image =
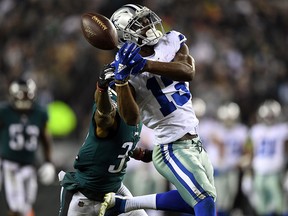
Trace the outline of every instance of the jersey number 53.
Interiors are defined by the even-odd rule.
[[[37,126],[33,125],[29,125],[24,127],[22,124],[11,124],[9,128],[9,137],[10,135],[9,146],[10,148],[15,151],[19,151],[24,149],[30,151],[34,151],[37,149],[37,145],[39,133],[39,129]]]

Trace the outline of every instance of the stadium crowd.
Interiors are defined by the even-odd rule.
[[[196,62],[196,76],[191,87],[194,97],[202,98],[206,103],[207,107],[206,116],[216,117],[217,108],[226,101],[234,101],[239,105],[241,112],[241,122],[248,127],[252,126],[256,121],[256,110],[265,99],[275,99],[281,103],[283,120],[288,120],[288,55],[287,51],[288,43],[288,1],[282,0],[255,0],[251,1],[245,0],[231,1],[227,0],[207,1],[185,0],[138,0],[132,2],[147,6],[158,14],[163,19],[165,30],[176,29],[184,34],[187,38],[190,51]],[[45,105],[54,100],[60,100],[68,103],[75,112],[78,119],[77,128],[71,136],[76,139],[81,138],[90,116],[91,100],[100,69],[104,63],[110,62],[114,55],[114,51],[104,51],[93,48],[82,35],[80,22],[81,16],[84,12],[97,12],[110,17],[113,11],[129,1],[119,0],[115,1],[109,0],[44,0],[0,0],[0,23],[1,27],[0,40],[0,101],[7,99],[7,89],[10,81],[24,74],[33,78],[37,82],[38,90],[38,100],[40,104]]]

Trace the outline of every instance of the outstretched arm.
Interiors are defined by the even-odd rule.
[[[118,98],[117,102],[120,116],[121,116],[128,125],[135,125],[139,123],[140,119],[140,114],[139,110],[138,105],[137,105],[133,95],[133,91],[132,87],[129,86],[128,82],[127,82],[123,84],[116,84],[117,98]]]
[[[95,91],[94,97],[97,108],[95,114],[94,113],[94,118],[96,125],[96,135],[102,138],[107,137],[111,129],[116,128],[116,117],[115,119],[116,113],[116,108],[112,106],[111,100],[108,93],[108,90],[104,90],[97,87]]]
[[[148,60],[147,61],[142,71],[147,71],[154,74],[161,75],[176,81],[192,81],[195,75],[195,62],[193,58],[189,53],[188,45],[184,44],[183,45],[177,53],[172,62],[163,62]]]
[[[147,61],[141,57],[138,53],[139,53],[140,48],[135,45],[137,44],[133,44],[125,43],[117,53],[113,64],[115,67],[114,75],[115,73],[115,81],[117,96],[117,102],[119,113],[125,122],[129,125],[137,125],[140,120],[140,114],[138,106],[134,98],[134,95],[129,85],[128,80],[130,75],[134,69],[133,70],[133,66],[137,68],[137,72],[141,70]]]
[[[96,111],[94,115],[94,119],[96,124],[96,135],[102,138],[107,137],[110,131],[117,127],[116,116],[116,107],[112,102],[109,95],[108,91],[108,87],[109,83],[113,80],[114,75],[113,73],[113,69],[109,65],[105,65],[103,70],[100,75],[99,80],[97,83],[96,88],[94,95],[94,99],[96,104]]]

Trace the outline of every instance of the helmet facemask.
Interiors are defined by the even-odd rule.
[[[164,30],[161,19],[152,11],[146,7],[134,5],[133,4],[129,4],[124,6],[118,10],[112,15],[111,20],[116,28],[117,30],[119,41],[119,49],[126,41],[130,41],[136,43],[140,47],[147,45],[155,45],[164,34]]]
[[[19,81],[15,81],[10,84],[9,90],[10,100],[13,107],[19,110],[27,110],[31,109],[34,100],[36,96],[36,86],[35,82],[31,79],[26,80],[28,81],[22,81],[24,80]]]

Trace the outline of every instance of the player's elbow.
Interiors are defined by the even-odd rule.
[[[185,63],[184,64],[184,68],[183,68],[186,72],[188,81],[192,81],[194,79],[195,75],[195,61],[193,57],[191,56],[189,56],[189,60]]]
[[[195,68],[192,66],[187,64],[183,64],[182,71],[182,79],[186,81],[188,81],[188,82],[193,80],[195,76]]]
[[[187,77],[188,81],[192,81],[194,79],[195,75],[195,70],[193,68],[189,68],[189,70],[187,74]]]

